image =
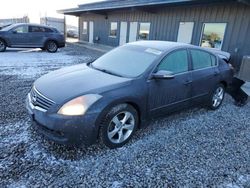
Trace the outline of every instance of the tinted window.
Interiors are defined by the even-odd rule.
[[[46,31],[44,27],[34,26],[30,26],[29,28],[29,32],[45,32]]]
[[[185,72],[188,71],[188,58],[187,51],[185,50],[178,50],[166,56],[162,61],[158,67],[158,71],[161,70],[171,71],[172,72],[176,74],[177,73]]]
[[[130,46],[125,46],[117,48],[102,56],[98,59],[92,64],[93,67],[99,69],[104,69],[108,71],[112,72],[125,77],[136,77],[142,74],[153,62],[161,53],[161,51],[151,49],[147,49],[143,47],[135,46]]]
[[[215,57],[216,56],[210,55],[212,63],[212,66],[216,66],[217,65],[217,61]]]
[[[17,33],[28,33],[28,26],[26,25],[22,25],[24,26],[20,26],[12,30],[15,31]]]
[[[209,53],[199,50],[189,50],[191,51],[191,55],[193,64],[193,68],[194,70],[196,69],[200,69],[210,67],[216,65],[216,58],[212,55]]]

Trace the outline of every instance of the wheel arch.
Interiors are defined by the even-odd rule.
[[[8,46],[8,44],[6,40],[2,37],[0,37],[0,41],[1,40],[6,44],[4,45]]]
[[[122,99],[114,101],[111,103],[110,103],[104,107],[97,119],[95,125],[96,125],[96,129],[97,133],[96,136],[97,140],[99,138],[99,134],[101,125],[103,123],[105,115],[108,113],[110,109],[120,104],[126,104],[130,105],[137,111],[138,115],[138,128],[141,128],[141,124],[143,115],[143,113],[140,106],[136,101],[132,100],[125,99],[121,100]]]
[[[225,90],[228,86],[228,83],[227,82],[223,80],[224,81],[220,81],[220,85],[221,83],[225,88]]]
[[[58,43],[57,40],[50,38],[46,40],[45,41],[43,47],[46,48],[47,43],[51,41],[55,42],[57,45],[58,47]]]

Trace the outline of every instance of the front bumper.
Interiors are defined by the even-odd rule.
[[[33,105],[31,102],[30,94],[28,94],[26,101],[26,107],[31,118],[33,126],[37,128],[37,130],[47,138],[57,143],[71,145],[89,145],[93,144],[96,140],[98,135],[98,129],[95,125],[98,115],[97,113],[91,114],[86,114],[83,116],[66,116],[60,115],[56,113],[48,113],[47,111]]]

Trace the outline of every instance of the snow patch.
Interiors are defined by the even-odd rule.
[[[81,60],[86,60],[89,58],[85,56],[71,56],[66,54],[66,52],[48,53],[44,51],[38,50],[34,50],[12,51],[8,51],[0,54],[0,74],[7,75],[17,75],[18,77],[25,78],[32,78],[37,77],[48,72],[50,70],[54,70],[68,65],[75,64],[79,62],[79,58]]]

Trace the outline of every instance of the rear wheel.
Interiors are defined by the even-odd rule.
[[[100,137],[101,143],[110,148],[117,148],[122,146],[128,142],[131,138],[136,130],[138,126],[138,114],[137,112],[131,105],[127,104],[120,104],[110,109],[110,110],[105,116],[103,119],[102,124],[100,130]]]
[[[4,52],[6,49],[6,45],[5,41],[4,41],[0,39],[0,52]]]
[[[223,101],[225,93],[225,88],[223,84],[218,84],[215,88],[211,93],[211,94],[209,98],[209,104],[208,104],[210,109],[214,110],[218,109],[221,105]]]
[[[46,50],[51,53],[53,53],[57,52],[58,48],[58,47],[55,41],[48,41],[46,45]]]

